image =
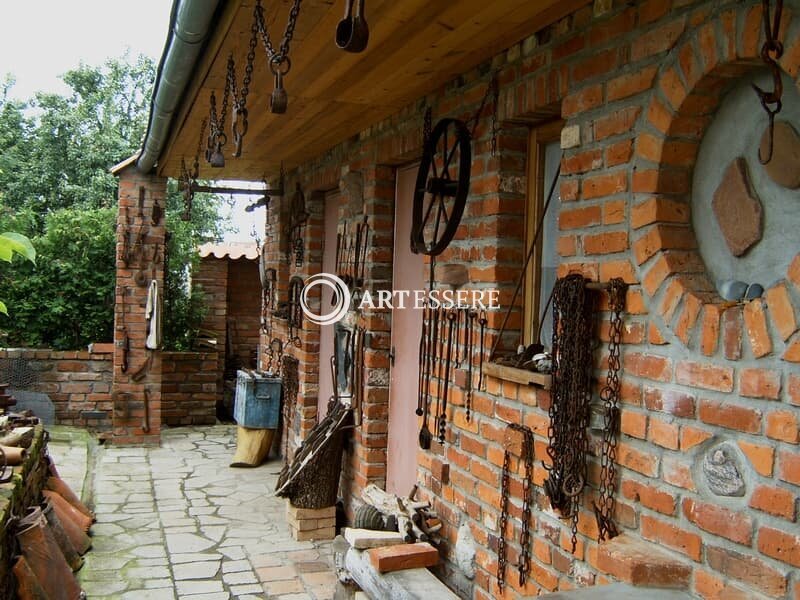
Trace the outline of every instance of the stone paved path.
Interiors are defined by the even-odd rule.
[[[78,576],[90,600],[214,600],[272,598],[283,600],[323,600],[332,598],[335,584],[330,542],[297,542],[291,539],[285,520],[285,502],[271,495],[281,464],[277,458],[257,469],[232,469],[227,466],[234,453],[235,428],[228,426],[164,430],[161,448],[130,448],[100,447],[96,450],[92,500],[98,520],[93,529],[94,546]]]

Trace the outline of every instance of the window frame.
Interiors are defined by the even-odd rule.
[[[525,213],[525,221],[524,252],[529,251],[531,238],[535,235],[536,227],[543,211],[550,182],[545,180],[546,146],[560,140],[560,135],[565,123],[561,118],[530,128],[528,137],[527,186]],[[523,298],[523,342],[526,346],[539,341],[533,339],[534,327],[537,326],[542,307],[541,305],[542,253],[543,236],[539,237],[532,257],[527,267],[524,279]],[[558,210],[558,207],[551,204],[550,210]]]

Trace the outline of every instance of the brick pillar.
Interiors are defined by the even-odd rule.
[[[191,278],[194,286],[203,292],[203,302],[207,309],[201,328],[214,334],[216,338],[218,358],[216,387],[217,401],[222,403],[224,391],[224,376],[227,342],[227,333],[226,326],[228,310],[227,297],[229,262],[227,258],[220,259],[210,255],[201,259],[197,274]]]
[[[157,200],[163,211],[166,203],[166,179],[152,175],[142,175],[131,165],[123,165],[115,174],[119,176],[119,207],[118,211],[114,343],[114,366],[112,390],[113,412],[113,442],[117,444],[158,444],[160,440],[161,412],[161,350],[148,350],[145,346],[147,327],[145,313],[148,291],[151,280],[157,280],[163,306],[164,280],[165,220],[163,216],[156,225],[152,221],[154,204]],[[126,335],[127,339],[127,369],[123,373],[123,360]]]

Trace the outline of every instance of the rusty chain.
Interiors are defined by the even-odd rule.
[[[577,528],[582,492],[587,479],[588,427],[590,413],[592,354],[590,341],[592,337],[591,318],[591,303],[585,288],[584,277],[579,274],[572,274],[557,280],[553,295],[553,336],[552,341],[553,371],[547,453],[553,464],[544,466],[550,473],[543,486],[553,508],[560,511],[563,516],[572,519],[572,552],[577,547]]]
[[[613,515],[615,508],[616,474],[615,466],[620,417],[619,405],[621,385],[619,377],[621,366],[622,316],[625,306],[627,285],[621,278],[613,278],[609,284],[609,301],[611,313],[608,352],[608,369],[605,384],[600,393],[600,397],[604,404],[604,418],[603,441],[601,456],[601,471],[598,503],[594,503],[594,510],[598,527],[598,542],[618,536],[619,532],[613,520]]]
[[[275,49],[265,22],[263,8],[261,4],[261,0],[257,0],[256,6],[254,11],[256,26],[260,35],[269,60],[270,68],[273,72],[284,63],[287,63],[287,69],[281,74],[285,75],[289,71],[291,64],[289,57],[289,49],[294,33],[302,0],[294,0],[293,4],[291,8],[282,40],[277,50]]]
[[[232,134],[234,145],[233,157],[241,156],[243,139],[248,130],[248,120],[247,97],[249,93],[251,84],[259,32],[258,28],[257,19],[254,18],[251,28],[251,32],[246,59],[245,72],[241,87],[238,88],[233,55],[229,55],[228,64],[227,81],[233,98],[232,113]]]
[[[491,153],[493,157],[497,150],[497,141],[498,129],[497,122],[499,91],[499,86],[497,72],[493,73],[479,107],[474,115],[468,123],[472,125],[470,133],[473,139],[474,139],[479,122],[489,98],[493,98],[493,111],[491,129]]]
[[[767,114],[769,122],[768,137],[768,148],[766,157],[762,156],[760,145],[758,151],[758,157],[761,164],[768,164],[772,159],[774,147],[774,128],[775,116],[782,110],[782,101],[783,85],[780,66],[777,61],[782,57],[784,49],[782,42],[778,39],[783,8],[783,0],[776,0],[775,12],[771,12],[771,0],[762,0],[763,24],[766,38],[761,50],[761,57],[766,66],[770,69],[773,80],[773,91],[769,92],[752,83],[752,86],[759,98],[762,106]]]
[[[520,587],[524,586],[531,569],[531,547],[530,524],[532,515],[533,495],[533,475],[534,445],[533,432],[527,426],[515,423],[509,423],[508,428],[522,433],[524,438],[522,452],[525,462],[525,476],[523,482],[523,506],[520,537],[519,541],[521,549],[518,566],[519,582]],[[505,536],[508,520],[508,510],[510,479],[510,452],[507,447],[504,453],[501,483],[501,512],[499,526],[497,583],[501,591],[505,585],[506,559],[506,545]]]

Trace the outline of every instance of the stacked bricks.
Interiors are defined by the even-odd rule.
[[[300,508],[293,506],[290,500],[286,500],[286,517],[292,537],[297,541],[304,541],[313,540],[317,541],[332,540],[336,534],[336,506],[319,509],[312,509]]]
[[[216,423],[217,382],[218,354],[214,352],[203,353],[187,352],[162,352],[161,403],[162,424],[170,426],[203,425],[212,425]]]
[[[103,348],[104,344],[93,344],[93,351],[56,351],[44,349],[26,349],[0,350],[0,369],[8,359],[20,359],[25,361],[30,369],[35,372],[36,382],[25,390],[46,394],[54,405],[56,424],[84,427],[104,438],[111,434],[111,416],[112,348]]]
[[[227,314],[229,334],[231,338],[229,344],[241,365],[247,368],[253,368],[252,355],[256,351],[259,341],[261,306],[261,286],[257,260],[242,259],[230,260],[228,265],[227,306]]]
[[[115,297],[114,364],[112,399],[114,406],[113,433],[112,439],[115,444],[158,444],[160,440],[161,414],[161,351],[146,349],[147,324],[145,310],[149,285],[152,277],[157,280],[163,308],[165,240],[165,217],[155,226],[151,221],[154,204],[157,200],[163,210],[166,205],[166,178],[138,173],[134,164],[123,164],[115,173],[119,178],[119,207],[117,225],[117,276]],[[123,374],[124,337],[128,336],[127,371]],[[140,286],[135,282],[137,273],[144,275],[148,285]],[[126,263],[124,259],[125,252],[136,250]],[[141,376],[136,382],[132,376],[139,371]],[[151,270],[153,255],[158,259]]]
[[[471,190],[462,224],[443,261],[467,263],[474,285],[500,285],[504,307],[520,267],[524,246],[526,132],[508,123],[537,123],[553,115],[565,118],[565,149],[558,206],[560,275],[576,271],[597,282],[621,276],[629,285],[623,334],[622,429],[617,453],[618,485],[615,521],[636,549],[658,547],[678,565],[689,592],[704,598],[752,597],[795,598],[800,596],[798,523],[800,420],[800,333],[800,257],[792,257],[784,279],[770,286],[763,299],[728,308],[716,297],[696,248],[696,233],[691,226],[691,172],[699,143],[726,86],[756,65],[763,35],[758,1],[650,0],[634,3],[599,1],[542,30],[386,119],[288,174],[301,179],[306,196],[334,188],[345,171],[362,172],[370,224],[376,234],[368,255],[371,286],[391,282],[393,170],[385,165],[401,165],[419,157],[423,102],[435,115],[470,119],[479,105],[492,70],[499,71],[500,154],[490,155],[491,105],[476,129]],[[474,395],[470,422],[464,416],[463,374],[457,371],[446,443],[418,453],[420,494],[431,500],[444,525],[443,557],[457,570],[454,549],[462,522],[468,526],[477,548],[471,596],[477,599],[518,596],[608,582],[626,571],[630,552],[600,552],[592,505],[599,479],[597,437],[592,437],[587,491],[579,514],[577,546],[573,553],[569,525],[551,510],[543,489],[551,396],[547,391],[490,377]],[[504,595],[496,587],[503,440],[507,422],[522,422],[534,430],[536,503],[532,520],[532,573],[524,587],[511,575]],[[354,431],[341,489],[349,512],[365,483],[385,481],[390,315],[378,312],[361,317],[368,330],[368,381],[363,425]],[[748,483],[745,497],[721,500],[706,491],[696,469],[710,447],[723,440],[735,447]],[[301,386],[292,444],[304,438],[316,418],[315,373],[320,367],[311,330],[300,335],[311,344],[293,352],[301,360]],[[314,272],[319,235],[306,234],[308,264],[297,270],[281,247],[281,210],[270,211],[268,257],[278,269],[280,293],[285,295],[289,274]],[[512,459],[507,553],[509,566],[518,562],[523,465]],[[780,66],[795,82],[800,72],[800,22],[797,10],[784,10],[785,51]],[[597,327],[602,342],[608,342],[608,301],[602,296]],[[606,351],[596,352],[596,379],[603,384]],[[493,342],[501,315],[491,314],[488,346]],[[520,321],[515,314],[509,337],[513,338]],[[322,213],[312,200],[312,223]],[[277,321],[272,333],[287,334]]]

